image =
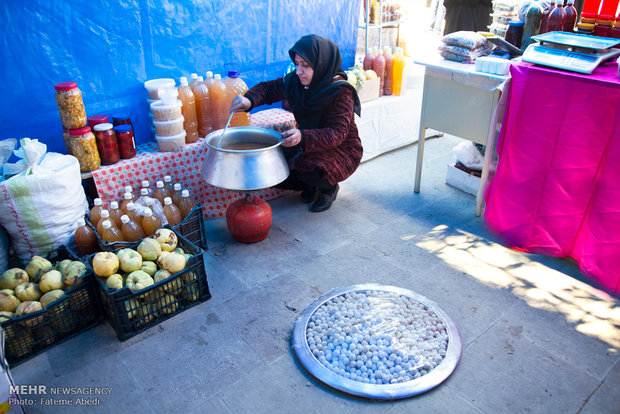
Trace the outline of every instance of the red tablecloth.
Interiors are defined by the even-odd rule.
[[[137,149],[136,157],[108,166],[103,166],[92,173],[94,183],[98,194],[106,205],[115,200],[119,200],[124,192],[124,186],[129,185],[133,187],[135,193],[139,194],[142,180],[148,180],[153,188],[157,180],[163,180],[164,175],[171,175],[173,183],[180,182],[183,188],[189,189],[192,196],[203,205],[203,213],[206,218],[212,218],[224,216],[227,208],[230,203],[243,195],[239,193],[212,186],[204,182],[200,176],[200,170],[205,157],[206,146],[201,138],[198,142],[186,145],[183,150],[175,152],[158,152],[157,145],[154,141],[140,145]],[[252,125],[272,128],[278,130],[288,129],[295,124],[293,115],[289,112],[279,109],[271,109],[252,114]],[[255,192],[258,197],[267,200],[273,199],[289,192],[274,188],[271,188]]]
[[[616,78],[617,64],[609,64],[596,69],[592,75],[583,75],[544,68],[524,63],[511,66],[512,86],[498,147],[499,161],[496,173],[487,192],[485,219],[489,226],[503,236],[512,247],[525,251],[560,257],[570,256],[577,260],[582,273],[613,293],[620,293],[620,79]]]

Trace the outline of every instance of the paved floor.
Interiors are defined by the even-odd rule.
[[[474,216],[474,198],[445,184],[446,163],[454,160],[450,150],[461,140],[448,136],[427,141],[421,194],[412,193],[416,148],[415,144],[367,162],[343,185],[333,209],[319,214],[310,213],[295,193],[271,202],[274,223],[268,239],[249,246],[232,241],[223,219],[206,221],[209,237],[208,276],[213,298],[123,343],[106,323],[63,343],[12,370],[16,382],[22,385],[43,384],[48,386],[111,387],[111,395],[100,395],[94,412],[177,413],[401,413],[424,412],[449,413],[620,413],[620,302],[583,282],[574,264],[565,260],[519,253],[505,248],[486,230],[482,219]],[[373,281],[410,289],[438,303],[458,324],[464,347],[459,367],[442,385],[427,393],[406,400],[377,402],[354,398],[329,389],[309,376],[300,366],[290,348],[291,327],[302,310],[315,299],[332,288]],[[46,407],[30,406],[29,412],[85,412],[84,407]]]

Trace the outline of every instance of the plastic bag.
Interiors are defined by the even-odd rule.
[[[7,139],[0,141],[0,181],[4,180],[6,175],[10,175],[8,169],[5,173],[4,167],[13,152],[14,149],[17,144],[17,140],[12,138],[11,139]]]
[[[447,45],[456,46],[473,50],[483,47],[487,47],[487,39],[482,35],[478,33],[470,31],[459,31],[457,32],[451,33],[442,37],[442,41]]]
[[[452,152],[461,163],[465,166],[470,169],[477,170],[482,170],[484,162],[484,157],[476,147],[474,143],[470,141],[464,141],[453,148]]]
[[[45,153],[46,145],[26,138],[21,140],[22,147],[14,153],[23,159],[9,166],[13,171],[22,170],[18,174],[0,183],[0,223],[9,233],[16,256],[23,261],[28,261],[34,255],[43,255],[65,243],[77,227],[77,223],[88,211],[86,197],[82,186],[79,163],[76,157],[54,153]]]
[[[144,208],[150,208],[153,214],[160,219],[163,225],[168,224],[167,219],[163,211],[163,207],[158,199],[150,197],[141,196],[138,200],[134,201],[134,205],[137,213],[142,216],[144,216]]]
[[[443,45],[439,47],[441,56],[446,59],[461,62],[471,63],[475,62],[476,58],[490,54],[491,50],[485,45],[481,47],[474,49],[470,49],[458,46],[448,45]]]

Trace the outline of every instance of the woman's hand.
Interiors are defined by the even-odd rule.
[[[283,132],[282,135],[282,146],[287,147],[291,147],[296,145],[300,143],[301,141],[301,131],[298,129],[294,128]]]
[[[250,109],[251,105],[251,103],[249,99],[240,94],[233,98],[229,112],[229,113],[238,112],[244,112]]]

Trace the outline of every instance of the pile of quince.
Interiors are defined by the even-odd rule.
[[[65,291],[82,283],[81,277],[86,273],[87,269],[84,263],[67,259],[54,264],[40,256],[33,256],[25,269],[13,268],[5,271],[0,277],[0,322],[16,318],[42,310],[55,301],[65,296]],[[38,324],[38,320],[28,320],[26,326],[33,327]]]
[[[371,69],[365,70],[361,67],[356,65],[356,66],[351,67],[346,71],[347,75],[347,81],[354,86],[358,90],[363,87],[363,82],[368,79],[372,79],[377,78],[377,74]]]
[[[174,313],[178,308],[178,296],[193,302],[199,298],[199,290],[196,272],[188,272],[179,277],[174,275],[183,270],[192,256],[177,246],[178,238],[172,230],[161,228],[156,231],[154,235],[141,241],[135,250],[127,248],[115,252],[100,252],[95,254],[92,259],[92,266],[95,274],[100,277],[107,287],[112,291],[126,287],[133,292],[138,292],[162,281],[171,280],[157,289],[140,294],[124,303],[130,320],[138,316],[142,317],[142,322],[148,322],[160,312],[166,314]]]

